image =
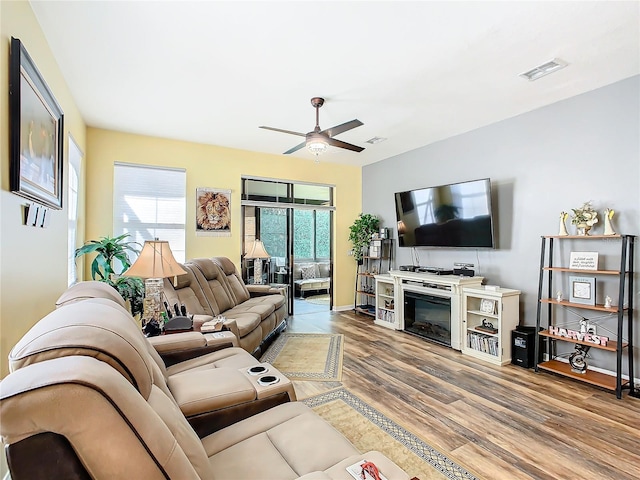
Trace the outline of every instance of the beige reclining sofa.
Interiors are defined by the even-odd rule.
[[[202,412],[225,399],[235,405],[252,402],[241,397],[253,389],[245,367],[186,368],[167,377],[148,343],[126,311],[113,299],[89,298],[63,301],[59,308],[38,322],[11,351],[9,358],[11,373],[0,382],[0,431],[12,480],[53,478],[78,479],[207,479],[216,480],[257,479],[352,480],[344,468],[363,459],[374,462],[388,479],[408,479],[407,475],[379,452],[369,452],[362,455],[339,433],[304,405],[295,401],[284,401],[245,419],[222,426],[217,421],[220,417],[201,418],[194,424],[194,412]],[[248,387],[236,389],[236,399],[228,399],[230,383],[247,381]],[[234,362],[242,362],[250,356],[240,349]],[[229,377],[212,377],[221,371]],[[296,399],[292,392],[288,400]]]
[[[277,289],[266,286],[246,286],[233,263],[225,257],[200,258],[187,261],[183,266],[187,274],[178,276],[175,286],[172,279],[164,279],[164,293],[169,305],[184,304],[189,314],[194,315],[195,327],[220,315],[225,318],[224,327],[235,334],[240,347],[257,356],[264,351],[271,339],[285,328],[288,309],[285,296]]]

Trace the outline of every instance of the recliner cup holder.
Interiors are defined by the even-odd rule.
[[[280,378],[274,375],[265,375],[267,376],[260,377],[257,382],[259,385],[264,386],[269,386],[278,383],[280,380]]]
[[[257,365],[248,369],[247,372],[251,375],[257,375],[265,373],[266,373],[270,370],[265,366],[261,365]]]

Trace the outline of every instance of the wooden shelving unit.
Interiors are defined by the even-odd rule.
[[[519,296],[521,292],[517,290],[501,288],[491,290],[480,287],[463,287],[462,292],[462,353],[498,365],[504,365],[511,362],[511,332],[519,324]],[[488,322],[496,329],[495,333],[483,328],[483,324]],[[491,307],[491,311],[482,308],[483,303],[487,306]]]
[[[544,338],[548,360],[536,364],[535,371],[544,370],[615,392],[617,398],[621,398],[624,389],[628,389],[631,396],[640,397],[640,392],[634,383],[633,330],[634,325],[633,312],[633,276],[635,235],[602,235],[574,236],[543,236],[541,248],[535,347],[535,358],[539,359],[540,337]],[[603,269],[591,270],[570,268],[553,265],[554,255],[554,241],[575,241],[576,240],[592,242],[614,240],[620,243],[619,259],[620,270]],[[617,277],[617,306],[606,307],[600,303],[593,305],[571,302],[554,298],[554,273],[561,277],[569,273],[597,277]],[[588,320],[589,312],[607,312],[615,318],[615,338],[610,338],[605,345],[550,333],[549,328],[552,324],[556,307],[585,312],[583,319]],[[558,342],[580,345],[615,354],[615,370],[612,375],[596,371],[588,367],[584,372],[574,371],[569,363],[560,360],[556,354]],[[627,379],[623,377],[623,359],[626,353],[627,361]]]
[[[375,296],[376,313],[374,323],[392,329],[399,329],[398,320],[396,316],[395,307],[396,298],[395,297],[395,286],[394,279],[388,274],[375,275],[376,298]]]

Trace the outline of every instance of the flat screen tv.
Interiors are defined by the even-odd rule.
[[[395,193],[395,200],[399,246],[410,247],[416,246],[466,248],[495,248],[493,229],[493,220],[491,204],[491,184],[489,179],[474,180]]]

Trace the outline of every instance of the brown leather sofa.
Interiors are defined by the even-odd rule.
[[[186,369],[167,378],[156,358],[150,353],[153,349],[128,314],[117,302],[102,297],[67,302],[38,322],[11,351],[9,358],[11,373],[0,382],[0,435],[4,444],[12,480],[53,478],[78,479],[195,479],[228,480],[258,478],[315,480],[352,479],[344,468],[362,459],[372,460],[389,480],[409,478],[398,467],[378,452],[359,453],[344,437],[304,405],[297,402],[283,402],[245,419],[225,425],[216,421],[234,414],[222,408],[223,416],[206,418],[194,423],[194,414],[225,402],[252,403],[243,398],[251,388],[244,366],[239,369],[227,367]],[[230,382],[238,382],[239,388],[222,388]]]
[[[263,351],[271,339],[286,327],[287,308],[286,297],[277,289],[266,286],[246,286],[242,280],[233,263],[226,257],[198,258],[186,262],[183,266],[187,274],[178,276],[175,286],[172,279],[164,279],[164,293],[169,305],[184,304],[189,314],[193,315],[196,326],[221,315],[225,318],[224,327],[235,334],[240,347],[257,356]]]

